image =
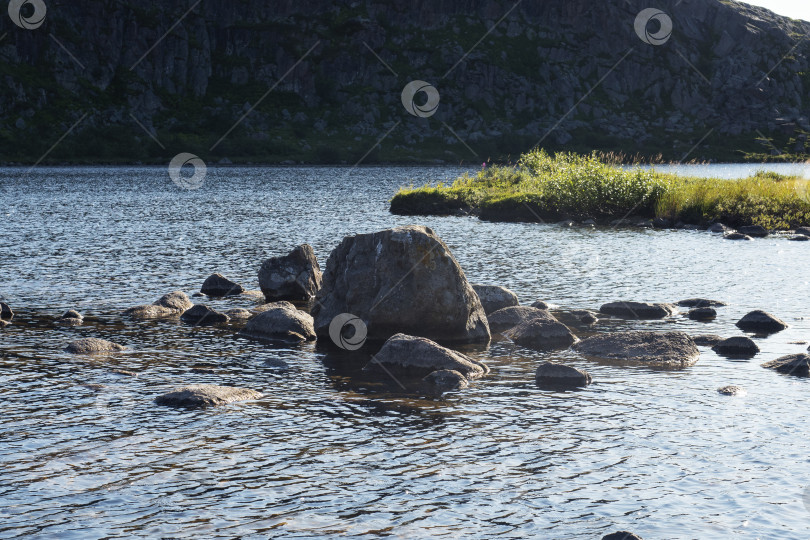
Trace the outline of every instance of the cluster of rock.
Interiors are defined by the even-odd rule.
[[[631,217],[611,221],[610,225],[614,227],[631,227],[651,229],[671,229],[705,231],[721,235],[724,240],[752,240],[756,238],[764,238],[774,235],[785,236],[792,241],[810,241],[810,227],[800,227],[793,230],[784,230],[768,229],[759,225],[750,225],[733,228],[718,222],[706,226],[673,221],[665,218],[635,218]],[[586,219],[578,223],[585,226],[593,226],[596,222],[592,219]],[[568,228],[577,222],[567,220],[557,224]]]

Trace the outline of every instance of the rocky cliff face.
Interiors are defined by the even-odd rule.
[[[0,102],[0,161],[36,160],[76,124],[47,160],[133,160],[165,162],[179,152],[192,152],[207,160],[348,162],[445,160],[449,162],[476,161],[519,154],[538,143],[551,148],[620,150],[672,157],[741,159],[735,151],[803,153],[810,114],[810,40],[802,40],[810,25],[736,2],[712,0],[668,0],[656,3],[672,21],[672,36],[659,46],[646,43],[633,27],[638,13],[649,6],[646,0],[523,0],[397,0],[392,2],[215,0],[152,1],[90,0],[79,2],[45,0],[48,16],[38,29],[19,29],[9,17],[0,17],[0,72],[4,88]],[[413,80],[427,81],[441,98],[434,115],[413,116],[403,106],[401,92]],[[646,26],[651,35],[661,35],[660,18]],[[22,16],[33,15],[26,5]]]

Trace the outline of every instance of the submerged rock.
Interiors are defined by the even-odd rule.
[[[610,359],[633,361],[655,366],[668,367],[687,367],[693,365],[699,360],[700,354],[694,341],[686,334],[682,332],[667,332],[661,333],[645,331],[628,331],[594,336],[583,340],[573,346],[574,350],[586,355]]]
[[[210,297],[219,297],[239,295],[243,293],[245,290],[242,286],[232,281],[219,273],[215,273],[208,277],[204,282],[201,288],[200,292]]]
[[[0,329],[4,328],[10,325],[10,322],[2,319],[0,319]]]
[[[721,233],[732,232],[735,231],[731,228],[726,226],[721,223],[715,223],[708,227],[707,231],[714,233]]]
[[[588,372],[569,366],[559,364],[555,364],[546,362],[542,364],[537,368],[535,376],[536,384],[542,388],[574,388],[588,386],[592,381],[592,377]]]
[[[0,320],[10,321],[14,318],[14,313],[10,306],[6,303],[0,302]]]
[[[718,389],[717,392],[723,395],[732,396],[736,396],[741,397],[747,395],[747,391],[743,387],[734,385],[729,385],[731,386],[726,386]]]
[[[734,358],[749,358],[755,356],[760,350],[754,341],[747,337],[743,336],[736,336],[724,340],[711,347],[714,351],[723,356]]]
[[[716,310],[710,307],[700,307],[691,309],[688,313],[688,318],[692,320],[703,321],[710,321],[715,319],[717,314]]]
[[[537,300],[530,305],[531,307],[542,310],[548,310],[550,307],[548,303],[540,300]]]
[[[789,238],[790,241],[808,241],[810,240],[810,236],[808,236],[801,234],[796,234],[798,235],[794,235]]]
[[[748,226],[738,227],[738,232],[750,237],[759,238],[763,238],[768,236],[769,234],[768,230],[761,226],[757,225],[752,225]]]
[[[194,385],[183,387],[157,397],[154,403],[164,406],[187,408],[196,408],[225,405],[232,402],[257,399],[262,397],[262,393],[246,388],[231,387],[205,384],[207,385]]]
[[[187,310],[194,306],[187,295],[180,291],[174,291],[163,296],[151,305],[143,305],[127,309],[123,314],[136,319],[156,319],[176,317],[181,315]]]
[[[269,308],[250,319],[245,327],[238,335],[253,339],[271,341],[293,341],[298,342],[316,339],[313,317],[307,313],[298,309],[292,304],[288,302],[279,302],[268,304]]]
[[[73,326],[81,325],[83,322],[83,317],[78,311],[74,310],[68,310],[58,319],[55,321],[59,324]]]
[[[468,379],[480,378],[489,372],[489,368],[484,364],[455,351],[444,347],[426,338],[397,334],[386,341],[381,349],[365,367],[363,371],[388,373],[408,378],[422,378],[435,371],[445,370],[458,372]]]
[[[547,311],[527,306],[511,306],[513,307],[504,308],[489,315],[488,318],[490,329],[493,333],[501,333],[522,323],[534,319],[541,319],[556,322],[556,318]]]
[[[235,308],[226,311],[225,313],[229,318],[231,322],[245,322],[252,318],[255,314],[251,311],[243,308]]]
[[[442,369],[430,373],[421,380],[426,388],[433,393],[440,393],[463,389],[469,387],[469,383],[466,377],[460,372],[453,370]]]
[[[775,370],[781,373],[801,377],[806,377],[810,376],[810,355],[803,353],[798,354],[793,354],[781,357],[771,361],[762,364],[762,367]]]
[[[788,325],[776,317],[768,313],[761,310],[755,310],[746,315],[736,323],[736,326],[745,331],[764,333],[774,333],[788,328]]]
[[[619,531],[603,536],[601,540],[643,540],[641,537],[631,532],[625,531]]]
[[[605,304],[600,307],[600,312],[605,314],[623,318],[653,320],[654,319],[661,319],[675,314],[677,311],[674,305],[666,303],[653,303],[626,301],[619,301]]]
[[[566,349],[579,340],[568,327],[558,321],[541,318],[532,318],[504,332],[504,336],[510,339],[518,345],[537,350],[543,350]]]
[[[75,354],[87,354],[113,352],[125,350],[124,346],[106,340],[95,338],[84,338],[72,342],[67,346],[66,351],[67,352]]]
[[[723,239],[728,240],[745,240],[752,241],[753,238],[745,234],[738,232],[732,232],[724,234]]]
[[[197,304],[183,313],[181,319],[183,322],[197,326],[205,326],[226,323],[229,321],[229,317],[223,313],[218,312],[203,304]]]
[[[406,226],[370,234],[362,234],[345,238],[330,255],[323,278],[323,288],[319,291],[313,311],[316,331],[320,337],[328,338],[330,324],[337,315],[348,313],[366,322],[368,340],[384,340],[399,332],[449,342],[487,342],[491,339],[486,315],[478,297],[449,249],[430,228],[416,226]]]
[[[598,323],[598,314],[588,310],[573,310],[571,311],[558,311],[553,314],[559,321],[565,324],[576,325],[585,325],[589,326]]]
[[[810,236],[810,228],[806,227],[798,227],[794,232],[798,235]]]
[[[477,294],[486,314],[488,315],[503,308],[520,305],[517,295],[513,292],[506,288],[501,286],[487,285],[481,285],[473,284],[472,286]]]
[[[286,256],[269,258],[262,263],[258,276],[260,287],[265,298],[269,302],[280,300],[309,300],[315,296],[322,286],[322,273],[313,249],[309,244],[303,244],[295,248]]]
[[[724,339],[722,336],[709,334],[705,334],[703,335],[693,336],[693,339],[696,344],[700,346],[707,346],[712,347],[717,344],[723,341]]]
[[[691,298],[683,300],[676,302],[678,306],[693,308],[710,307],[720,307],[728,305],[724,302],[718,301],[710,299],[698,298]]]

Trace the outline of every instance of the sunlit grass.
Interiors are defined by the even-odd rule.
[[[687,223],[706,223],[718,221],[734,226],[756,224],[780,230],[810,224],[810,187],[807,180],[761,171],[749,178],[734,180],[680,177],[650,169],[626,169],[605,162],[595,155],[585,156],[568,153],[552,155],[536,150],[522,156],[516,166],[492,166],[473,175],[465,174],[449,185],[401,188],[391,201],[392,212],[404,214],[440,214],[463,210],[479,212],[482,218],[508,221],[589,217],[599,220],[621,218],[628,214],[647,218],[660,217]]]

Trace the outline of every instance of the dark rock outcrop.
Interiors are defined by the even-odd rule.
[[[688,318],[692,320],[703,321],[710,321],[715,319],[717,314],[716,310],[710,307],[700,307],[691,309],[688,313]]]
[[[771,361],[762,364],[762,367],[775,370],[781,373],[801,377],[806,377],[810,376],[810,355],[802,353],[800,354],[793,354],[781,357]]]
[[[754,341],[747,337],[743,336],[736,336],[724,340],[714,345],[712,349],[720,355],[732,358],[750,358],[756,355],[760,350]]]
[[[745,235],[755,238],[763,238],[768,236],[769,234],[768,230],[761,226],[757,225],[752,225],[748,226],[743,226],[738,228],[738,232]]]
[[[156,319],[176,317],[181,315],[187,310],[194,306],[187,295],[181,291],[174,291],[163,296],[151,305],[143,305],[127,309],[124,313],[125,316],[131,317],[137,319]]]
[[[683,307],[695,308],[708,307],[720,307],[728,305],[725,302],[702,298],[690,298],[677,302],[677,305]]]
[[[546,362],[542,364],[537,368],[535,376],[536,384],[541,388],[574,388],[588,386],[592,381],[592,377],[588,372],[569,366],[559,364],[555,364]]]
[[[645,331],[631,331],[593,336],[583,340],[574,345],[575,350],[585,355],[608,359],[632,361],[654,366],[679,368],[693,365],[699,360],[700,354],[693,340],[686,334],[682,332],[669,332],[661,333]]]
[[[513,292],[506,288],[501,286],[487,285],[481,285],[473,284],[472,286],[477,294],[486,314],[488,315],[503,308],[520,305],[517,295]]]
[[[541,318],[532,318],[504,332],[504,336],[521,346],[537,350],[551,350],[568,348],[578,340],[567,326],[557,321]]]
[[[454,370],[441,369],[430,373],[421,380],[430,393],[443,393],[449,391],[459,390],[469,387],[469,381],[463,374]]]
[[[788,328],[788,325],[776,317],[762,310],[756,310],[747,314],[735,324],[736,326],[745,331],[768,334],[775,333]]]
[[[242,286],[232,281],[221,274],[215,273],[208,277],[204,282],[200,290],[200,292],[210,297],[216,297],[233,296],[242,294],[245,290]]]
[[[433,372],[443,370],[455,371],[461,374],[467,379],[477,379],[489,373],[489,368],[484,364],[455,351],[444,347],[428,339],[400,334],[396,334],[389,339],[366,366],[363,371],[374,373],[388,373],[408,379],[422,378]]]
[[[67,310],[56,322],[61,325],[72,326],[77,326],[83,324],[83,317],[78,311],[74,310]]]
[[[305,312],[297,309],[294,305],[288,302],[275,302],[269,308],[250,319],[245,327],[239,334],[244,337],[260,340],[271,341],[301,341],[314,340],[316,336],[312,316]]]
[[[550,307],[548,303],[544,301],[538,300],[534,302],[529,306],[531,307],[542,310],[548,310]]]
[[[312,312],[318,336],[328,338],[330,324],[335,317],[344,313],[352,314],[366,323],[368,340],[384,340],[397,333],[404,333],[447,342],[489,342],[490,336],[487,319],[478,297],[449,249],[430,228],[418,226],[407,226],[378,232],[347,237],[332,252],[327,262],[322,288],[319,292]]]
[[[101,353],[118,352],[126,349],[125,347],[119,344],[109,341],[97,338],[84,338],[72,342],[67,346],[66,351],[67,352],[75,354],[88,354]]]
[[[501,333],[531,319],[541,319],[556,322],[556,318],[547,311],[527,306],[514,306],[502,309],[490,314],[488,318],[490,329],[493,333]]]
[[[655,319],[661,319],[675,314],[677,311],[674,305],[666,303],[653,303],[626,301],[619,301],[605,304],[600,307],[600,312],[608,315],[625,318],[650,320]]]
[[[631,532],[625,531],[619,531],[603,536],[601,540],[643,540],[641,537]]]
[[[218,312],[205,305],[197,304],[183,313],[180,319],[184,322],[196,326],[206,326],[226,323],[229,321],[229,317],[223,313]]]
[[[696,344],[700,346],[705,346],[712,347],[724,340],[723,336],[708,334],[693,336],[693,339]]]
[[[261,398],[262,394],[254,390],[243,388],[212,385],[194,385],[183,387],[157,397],[154,402],[158,405],[183,408],[200,408],[214,406],[219,406],[238,401],[252,400]]]
[[[723,235],[723,239],[728,240],[747,240],[751,241],[753,238],[745,234],[738,232],[730,232]]]
[[[0,320],[10,321],[14,318],[14,313],[10,306],[6,303],[0,302]]]
[[[322,285],[322,273],[313,249],[309,244],[303,244],[293,249],[288,255],[284,256],[269,258],[262,263],[258,276],[260,288],[268,302],[280,300],[290,300],[307,301],[314,297]]]

